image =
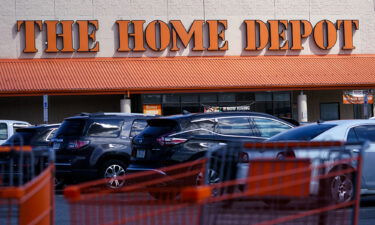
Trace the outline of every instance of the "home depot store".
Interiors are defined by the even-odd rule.
[[[241,2],[233,1],[213,2],[201,1],[187,2],[181,1],[133,1],[125,3],[107,4],[103,1],[88,2],[84,0],[71,3],[37,1],[30,6],[27,1],[17,1],[15,8],[13,3],[6,3],[3,11],[2,38],[0,42],[0,104],[0,119],[20,119],[38,123],[43,121],[43,95],[48,95],[49,122],[57,122],[68,116],[83,112],[110,111],[129,111],[136,112],[160,110],[164,115],[178,113],[185,109],[192,112],[211,110],[252,110],[270,113],[278,116],[298,118],[298,108],[302,118],[307,120],[356,118],[362,115],[363,105],[343,104],[343,91],[356,89],[371,90],[375,83],[374,71],[375,49],[373,30],[374,4],[364,0],[360,3],[324,1],[308,1],[302,2],[284,1],[282,5],[277,1],[267,1],[257,5],[255,1]],[[303,108],[307,102],[307,111]]]

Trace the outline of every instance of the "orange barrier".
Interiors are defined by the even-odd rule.
[[[30,152],[32,151],[32,147],[30,146],[0,146],[0,152],[4,152],[17,151]]]
[[[132,225],[145,224],[160,225],[213,225],[220,224],[224,225],[275,224],[287,223],[296,224],[357,224],[358,220],[359,197],[361,170],[361,155],[346,157],[346,153],[351,154],[351,148],[347,151],[342,144],[323,143],[319,146],[315,142],[312,146],[304,145],[303,149],[316,158],[252,158],[248,163],[248,172],[246,177],[234,179],[230,178],[217,183],[202,184],[199,180],[202,175],[208,175],[213,168],[212,159],[195,161],[161,169],[158,173],[154,171],[142,172],[124,176],[125,185],[117,189],[108,188],[106,179],[68,187],[64,190],[64,194],[70,205],[71,219],[71,225],[110,225],[121,224]],[[342,202],[332,198],[329,192],[335,180],[339,181],[343,177],[351,177],[353,197]],[[263,149],[271,144],[262,145],[251,145],[254,150]],[[321,154],[322,149],[331,152],[328,154]],[[213,157],[220,158],[217,154],[209,154]],[[230,157],[237,155],[232,152]],[[316,192],[313,187],[318,187]],[[319,154],[313,154],[317,150]]]
[[[20,187],[0,187],[0,202],[8,204],[0,204],[0,208],[4,211],[7,211],[8,218],[0,219],[1,224],[38,225],[48,225],[53,224],[54,200],[54,187],[53,174],[54,166],[51,165],[37,177],[25,185]],[[12,222],[17,221],[17,224]]]
[[[33,167],[45,167],[43,159],[37,162],[42,164],[35,164],[33,153],[31,148],[27,146],[21,147],[1,147],[0,150],[3,154],[9,152],[15,151],[19,154],[26,154],[26,160],[18,155],[12,155],[8,157],[16,157],[13,164],[6,162],[4,165],[0,166],[0,172],[7,181],[6,183],[2,183],[0,187],[0,224],[9,225],[15,224],[22,225],[50,225],[54,224],[54,165],[52,164],[42,170],[39,174],[35,173],[32,173],[33,176],[24,176]],[[22,182],[17,184],[19,186],[13,186],[9,180],[18,179],[18,176],[23,176]],[[9,168],[10,167],[15,167],[15,169]],[[12,176],[8,175],[13,172]]]

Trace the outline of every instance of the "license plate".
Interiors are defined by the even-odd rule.
[[[138,149],[137,152],[136,157],[139,158],[145,158],[146,151],[143,149]]]
[[[53,149],[59,149],[60,148],[60,144],[62,143],[55,142],[53,145]]]

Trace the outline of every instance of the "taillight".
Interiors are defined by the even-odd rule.
[[[241,152],[239,156],[239,161],[242,163],[248,163],[250,159],[249,160],[249,155],[245,152]]]
[[[187,139],[181,138],[166,137],[162,136],[162,137],[157,138],[157,142],[162,146],[171,146],[183,143],[187,141]]]
[[[73,140],[75,141],[70,141],[68,144],[67,149],[79,149],[89,144],[90,142],[91,141],[87,141]]]

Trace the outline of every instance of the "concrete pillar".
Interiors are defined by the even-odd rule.
[[[120,102],[120,106],[121,112],[127,113],[131,113],[131,99],[127,98],[123,99],[121,99]]]
[[[307,96],[303,94],[303,92],[301,92],[301,93],[298,97],[298,121],[301,122],[308,122],[307,100]]]

